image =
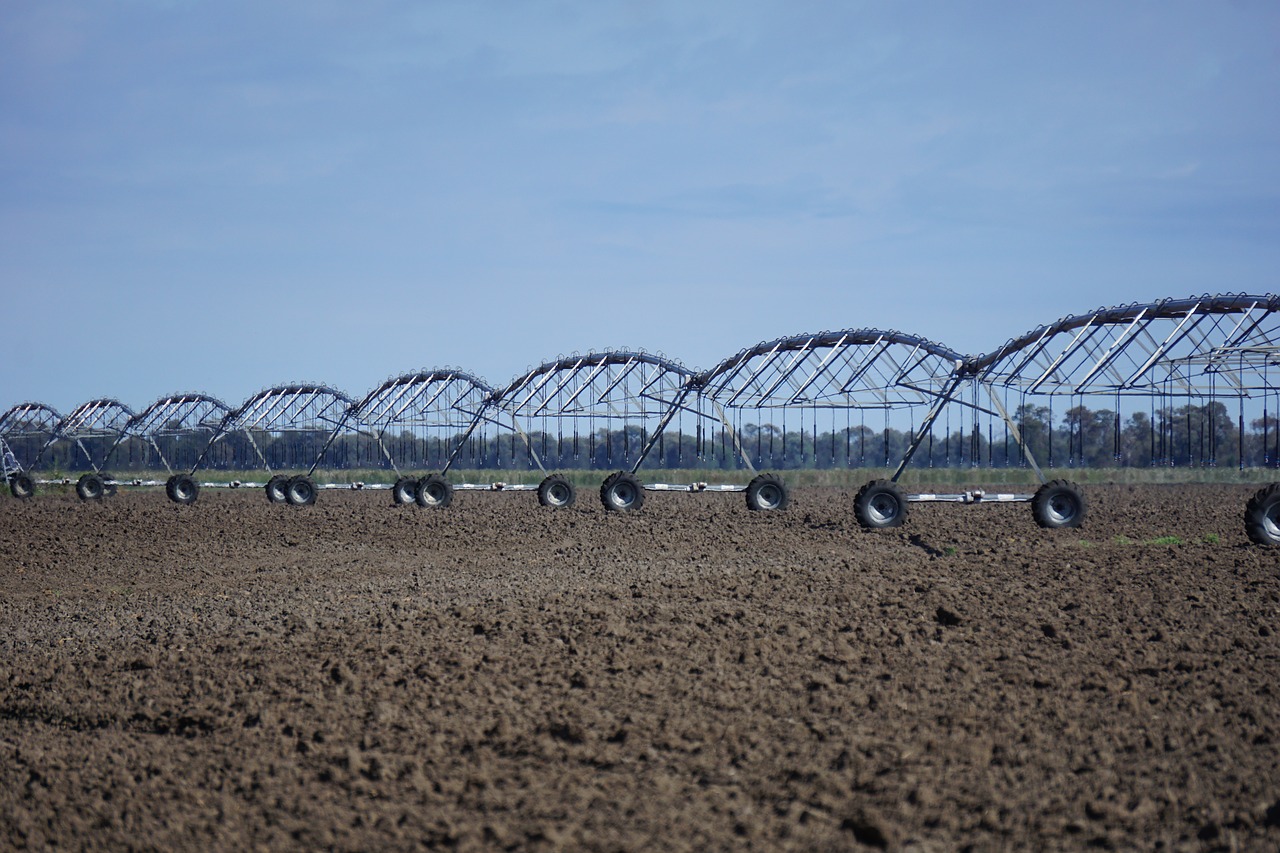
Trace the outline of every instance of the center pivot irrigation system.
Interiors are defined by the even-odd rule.
[[[358,401],[322,384],[300,383],[265,389],[234,409],[205,394],[165,396],[137,414],[113,399],[93,400],[65,416],[40,403],[22,403],[0,416],[4,474],[16,497],[31,497],[38,483],[70,483],[70,479],[33,479],[38,468],[89,468],[75,483],[85,501],[111,495],[119,485],[164,486],[171,501],[188,505],[207,487],[260,487],[271,501],[309,506],[322,488],[390,489],[394,503],[446,508],[457,489],[536,491],[540,504],[553,508],[573,506],[577,492],[567,470],[612,470],[599,489],[604,508],[622,512],[640,510],[647,491],[742,492],[751,511],[781,511],[789,502],[788,488],[772,467],[879,467],[892,473],[864,484],[854,499],[854,515],[864,528],[892,528],[905,522],[911,502],[1026,502],[1042,528],[1079,527],[1086,515],[1083,490],[1067,480],[1046,480],[1040,463],[1054,464],[1053,413],[1055,401],[1067,400],[1067,460],[1083,459],[1087,431],[1096,445],[1098,423],[1084,424],[1085,404],[1103,402],[1118,463],[1133,426],[1121,427],[1124,406],[1149,431],[1149,461],[1183,459],[1213,465],[1228,435],[1240,444],[1234,457],[1245,466],[1245,417],[1260,426],[1263,465],[1280,465],[1280,297],[1225,294],[1098,309],[1033,329],[987,354],[972,357],[920,337],[892,330],[856,329],[786,337],[748,347],[704,372],[637,349],[558,357],[529,370],[501,389],[459,369],[419,371],[389,379]],[[959,460],[973,468],[998,457],[1033,471],[1038,487],[1022,493],[906,493],[898,482],[914,459],[936,460],[935,430],[943,427],[944,465]],[[1280,545],[1280,483],[1260,489],[1246,507],[1246,531],[1254,542]],[[728,484],[646,482],[641,467],[662,470],[726,468],[744,471],[746,483]],[[392,470],[395,484],[315,483],[315,472],[372,468]],[[540,471],[540,484],[451,482],[448,474],[455,471]],[[1048,413],[1048,460],[1037,459],[1025,432],[1038,426],[1027,414],[1044,403]],[[263,470],[264,482],[196,480],[201,470]],[[167,481],[117,479],[106,469],[167,470]],[[909,427],[902,442],[891,441],[890,424]],[[950,422],[956,412],[961,426],[954,439]]]
[[[1238,408],[1238,440],[1243,443],[1246,400],[1261,401],[1264,432],[1268,423],[1267,399],[1278,394],[1271,367],[1280,368],[1280,298],[1228,295],[1127,305],[1070,316],[1011,340],[992,353],[956,361],[890,479],[868,483],[854,500],[859,522],[867,528],[901,525],[909,501],[933,500],[971,502],[987,500],[1031,502],[1034,519],[1042,528],[1077,527],[1083,522],[1087,505],[1079,486],[1064,480],[1047,481],[1010,410],[1010,396],[1017,400],[1016,412],[1025,414],[1028,397],[1067,397],[1081,407],[1085,399],[1115,400],[1113,437],[1119,456],[1122,400],[1137,397],[1165,412],[1173,400],[1234,401]],[[991,421],[998,417],[1042,485],[1035,493],[986,495],[977,491],[954,495],[903,495],[896,482],[929,435],[942,409],[951,402],[962,403],[973,416],[973,456],[978,456],[984,414],[988,419],[988,448],[993,447]],[[1247,527],[1253,540],[1279,542],[1277,490],[1272,486],[1256,495],[1248,511]],[[1151,418],[1153,445],[1156,418]]]

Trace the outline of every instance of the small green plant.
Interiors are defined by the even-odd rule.
[[[957,548],[954,546],[945,546],[943,550],[944,554],[949,557],[954,556],[957,552]]]
[[[1183,541],[1180,537],[1174,536],[1163,536],[1140,541],[1133,540],[1123,535],[1118,535],[1113,539],[1114,544],[1122,546],[1144,545],[1145,546],[1169,546],[1182,545]]]
[[[1214,545],[1220,544],[1220,536],[1216,533],[1209,533],[1204,536],[1203,540],[1205,544]]]

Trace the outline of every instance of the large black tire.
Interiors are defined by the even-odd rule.
[[[18,473],[9,476],[9,493],[20,501],[25,501],[36,494],[36,480],[31,479],[31,474],[27,474],[26,471],[18,471]]]
[[[452,485],[442,476],[438,474],[429,474],[418,481],[415,498],[418,505],[424,508],[431,508],[440,509],[447,508],[451,503],[453,495]]]
[[[103,491],[104,497],[113,497],[117,494],[118,484],[113,475],[102,471],[99,475],[103,482]]]
[[[265,495],[270,503],[282,503],[287,502],[288,498],[287,493],[287,488],[290,478],[285,475],[278,474],[272,476],[265,485]]]
[[[572,507],[576,499],[576,491],[572,483],[562,475],[553,474],[546,477],[540,484],[537,492],[539,505],[556,509]]]
[[[189,474],[177,474],[170,477],[166,483],[166,494],[172,502],[182,505],[190,505],[197,500],[199,492],[199,484]]]
[[[602,484],[600,491],[601,501],[607,511],[626,512],[637,511],[642,508],[645,497],[643,487],[635,476],[627,472],[621,471],[609,475]]]
[[[1079,486],[1066,480],[1052,480],[1040,487],[1033,497],[1031,504],[1034,520],[1040,527],[1048,529],[1078,528],[1083,524],[1086,513],[1086,503],[1084,495]]]
[[[10,490],[13,497],[24,500],[30,498],[34,495],[36,490],[33,478],[25,472],[20,472],[11,476],[9,484]]]
[[[405,505],[412,504],[416,501],[417,480],[410,477],[400,477],[396,481],[393,487],[392,492],[393,503],[396,505]]]
[[[855,517],[860,526],[867,529],[882,529],[899,527],[906,521],[908,504],[906,497],[894,481],[880,479],[872,481],[863,486],[856,495],[854,501]]]
[[[315,503],[317,495],[317,490],[310,478],[304,475],[299,475],[289,479],[285,488],[288,504],[295,506],[309,506]]]
[[[750,481],[745,492],[747,509],[753,511],[776,511],[786,509],[789,503],[789,491],[779,476],[771,473],[766,473],[758,475]]]
[[[1248,538],[1253,542],[1260,545],[1280,545],[1280,483],[1274,483],[1260,489],[1248,502],[1245,511],[1245,527]]]
[[[79,478],[76,485],[76,491],[79,498],[83,501],[101,500],[105,493],[105,486],[101,477],[95,473],[86,473]]]

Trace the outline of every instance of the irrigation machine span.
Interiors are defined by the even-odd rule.
[[[391,488],[394,504],[442,508],[451,504],[454,488],[491,488],[472,484],[452,485],[445,476],[461,457],[477,468],[487,463],[488,449],[475,428],[486,421],[494,390],[480,378],[457,369],[447,368],[406,374],[383,382],[353,408],[341,440],[353,446],[358,463],[385,465],[397,476]]]
[[[225,415],[188,474],[170,478],[167,489],[170,498],[180,503],[194,502],[199,490],[190,488],[197,470],[214,466],[234,470],[260,469],[268,475],[265,482],[250,481],[206,482],[205,487],[263,488],[269,502],[306,506],[315,502],[318,488],[345,488],[333,485],[317,486],[313,478],[355,402],[341,392],[320,384],[300,383],[276,386],[259,392]]]
[[[1122,463],[1123,405],[1148,411],[1149,465],[1159,460],[1211,466],[1218,464],[1220,434],[1213,422],[1227,411],[1223,402],[1235,404],[1236,460],[1245,467],[1245,411],[1261,414],[1263,463],[1272,465],[1280,454],[1280,436],[1272,416],[1277,407],[1278,341],[1280,337],[1280,298],[1227,294],[1103,308],[1063,318],[1013,339],[992,353],[957,360],[950,375],[927,387],[935,399],[889,479],[870,482],[855,497],[855,514],[864,528],[893,527],[903,523],[910,501],[935,500],[975,503],[992,500],[1030,502],[1036,523],[1045,528],[1075,528],[1084,522],[1087,504],[1082,489],[1067,479],[1047,481],[1024,433],[1029,403],[1048,403],[1048,465],[1054,465],[1053,410],[1055,400],[1067,398],[1067,466],[1082,461],[1087,428],[1097,439],[1098,423],[1086,424],[1086,401],[1115,403],[1108,416],[1114,460]],[[972,415],[969,458],[976,468],[984,449],[991,455],[998,422],[1007,444],[1011,438],[1041,485],[1034,493],[990,495],[975,490],[953,495],[907,495],[896,484],[913,457],[931,439],[939,416],[953,402]],[[1246,505],[1245,526],[1251,541],[1280,545],[1280,486],[1273,484],[1260,490]]]
[[[48,467],[69,468],[84,465],[90,469],[75,481],[76,492],[82,500],[95,500],[115,494],[118,482],[104,469],[134,412],[115,399],[102,398],[86,402],[67,415],[59,417],[53,408],[37,403],[25,403],[14,407],[0,417],[0,442],[4,442],[4,468],[13,496],[24,499],[34,496],[37,485],[70,484],[70,478],[36,478],[36,472]],[[24,466],[15,447],[30,460]]]
[[[56,437],[58,424],[63,420],[62,415],[46,404],[35,402],[24,402],[12,407],[0,416],[0,454],[3,460],[3,474],[13,496],[20,499],[31,498],[35,493],[37,482],[34,478],[34,472],[41,453]]]
[[[751,510],[781,510],[789,503],[788,485],[774,471],[798,467],[885,467],[888,476],[865,483],[854,498],[855,517],[865,529],[903,525],[911,502],[1030,502],[1035,522],[1048,528],[1080,526],[1087,510],[1084,492],[1068,479],[1047,480],[1042,470],[1095,463],[1107,441],[1116,465],[1280,467],[1280,296],[1220,294],[1099,308],[1038,327],[985,354],[971,357],[916,335],[871,328],[782,337],[746,348],[703,372],[662,356],[625,348],[557,358],[522,373],[501,389],[457,368],[425,370],[390,378],[358,401],[322,384],[299,383],[262,390],[234,409],[203,393],[164,396],[137,414],[115,399],[93,399],[64,416],[43,403],[22,402],[0,415],[1,471],[14,497],[30,498],[40,484],[74,485],[82,500],[107,498],[121,485],[164,486],[171,501],[188,505],[209,487],[262,487],[269,501],[309,506],[321,488],[390,489],[394,504],[447,507],[456,489],[535,491],[542,506],[572,507],[577,497],[571,470],[610,470],[599,496],[608,511],[639,511],[647,491],[743,492]],[[1023,493],[907,493],[899,483],[909,465],[982,466],[1025,467],[1039,483]],[[1270,483],[1248,499],[1244,519],[1247,536],[1259,544],[1280,545],[1280,483]],[[739,470],[747,482],[729,484],[646,482],[640,476],[644,468]],[[451,482],[449,474],[460,470],[541,473],[540,483]],[[315,483],[319,470],[383,469],[395,483]],[[196,478],[218,471],[263,470],[263,482]],[[167,480],[112,476],[111,470],[167,473]],[[84,471],[75,481],[59,471]]]
[[[906,412],[911,421],[910,439],[891,478],[871,481],[860,489],[854,501],[855,516],[863,528],[887,528],[902,525],[910,502],[938,501],[970,503],[1033,500],[1035,495],[987,494],[977,490],[954,494],[927,493],[907,494],[897,483],[916,451],[933,437],[932,426],[948,404],[966,402],[958,392],[964,356],[949,347],[897,330],[851,329],[781,338],[750,347],[703,374],[699,381],[702,394],[709,398],[740,455],[752,469],[773,455],[773,440],[779,429],[784,437],[791,433],[786,422],[799,425],[800,455],[814,464],[863,468],[867,463],[867,438],[875,433],[876,418],[884,419],[880,449],[886,469],[893,463],[889,425],[891,413]],[[926,409],[918,428],[915,412]]]
[[[554,508],[572,505],[576,498],[573,483],[556,470],[573,467],[613,470],[600,486],[600,500],[607,511],[634,512],[643,506],[646,491],[737,491],[739,487],[701,483],[679,484],[642,481],[638,473],[646,461],[656,457],[662,467],[683,467],[684,441],[675,442],[669,457],[665,433],[670,426],[696,416],[688,404],[698,373],[663,356],[632,349],[569,355],[543,364],[517,377],[495,397],[495,422],[509,429],[513,448],[519,435],[533,464],[546,475],[538,487],[540,503]]]
[[[969,385],[975,409],[982,394],[1013,430],[1017,428],[1007,414],[1011,395],[1022,413],[1029,398],[1048,401],[1051,424],[1054,399],[1067,399],[1071,412],[1082,412],[1086,400],[1114,402],[1110,437],[1117,462],[1122,454],[1122,413],[1126,404],[1140,412],[1147,412],[1149,463],[1218,465],[1225,418],[1233,419],[1237,447],[1232,449],[1240,467],[1245,468],[1246,414],[1261,415],[1263,463],[1273,465],[1280,452],[1280,435],[1273,418],[1280,393],[1277,377],[1280,371],[1280,297],[1228,294],[1174,299],[1104,308],[1066,317],[1011,340],[992,353],[967,359],[956,380]],[[1245,526],[1251,541],[1280,545],[1280,488],[1273,484],[1259,491],[1246,505]],[[1058,480],[1037,509],[1037,520],[1047,527],[1074,526],[1084,513],[1084,499],[1075,486]],[[1083,456],[1087,425],[1082,417],[1068,418],[1068,466]],[[1039,476],[1040,469],[1025,447],[1030,463]]]

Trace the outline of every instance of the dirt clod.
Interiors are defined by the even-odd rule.
[[[941,606],[936,608],[935,617],[935,621],[940,625],[947,627],[954,627],[960,625],[962,621],[961,617],[951,610]]]

